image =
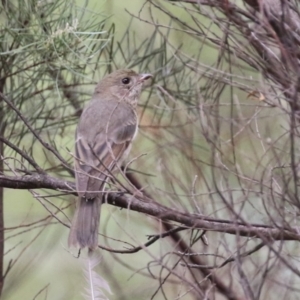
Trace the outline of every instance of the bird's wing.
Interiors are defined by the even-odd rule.
[[[76,179],[77,190],[81,197],[94,198],[102,190],[107,177],[109,177],[116,164],[122,157],[135,135],[137,128],[137,120],[135,112],[131,108],[129,109],[118,105],[111,113],[109,117],[103,118],[109,121],[103,123],[95,132],[96,133],[92,140],[88,140],[81,132],[79,127],[76,134],[75,153],[76,157],[75,161]]]

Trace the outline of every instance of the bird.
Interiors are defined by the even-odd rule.
[[[74,165],[75,169],[76,187],[78,198],[74,216],[72,222],[68,242],[69,247],[78,247],[82,249],[86,247],[93,252],[98,246],[98,233],[100,218],[100,213],[101,205],[105,196],[105,185],[112,177],[113,171],[117,172],[122,162],[130,150],[132,142],[137,134],[138,128],[137,106],[144,81],[154,76],[147,73],[143,74],[139,74],[132,70],[124,69],[114,71],[102,79],[97,85],[90,101],[84,109],[79,120],[76,130],[75,137],[75,161]]]

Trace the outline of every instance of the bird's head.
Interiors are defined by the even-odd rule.
[[[95,93],[109,93],[115,98],[119,100],[128,102],[133,105],[136,105],[141,92],[142,86],[145,80],[146,80],[153,76],[150,74],[138,74],[132,70],[124,69],[126,70],[118,70],[113,72],[102,79],[96,88]]]

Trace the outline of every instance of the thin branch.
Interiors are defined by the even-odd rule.
[[[3,93],[0,92],[0,98],[14,111],[15,111],[18,116],[28,128],[30,131],[34,136],[43,146],[45,148],[54,154],[67,169],[72,176],[74,173],[73,169],[71,168],[70,167],[63,157],[50,145],[44,141],[43,140],[37,133],[22,114],[18,108],[6,97],[5,97]]]

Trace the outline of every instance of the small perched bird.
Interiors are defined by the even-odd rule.
[[[100,210],[104,193],[105,184],[112,176],[112,172],[118,163],[119,166],[122,160],[130,150],[132,141],[136,135],[138,127],[138,123],[136,110],[143,83],[146,80],[153,76],[150,74],[138,74],[131,70],[117,70],[101,80],[96,87],[91,100],[84,110],[79,121],[76,132],[75,153],[75,165],[76,187],[79,197],[69,236],[69,246],[73,246],[83,248],[88,247],[90,251],[98,247],[98,230],[100,218]]]

